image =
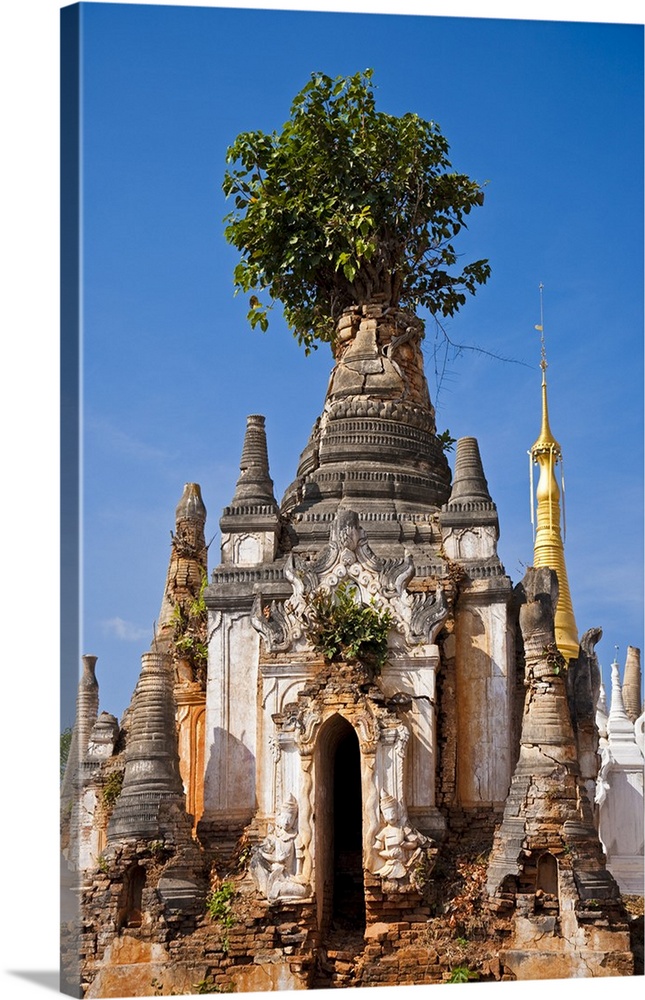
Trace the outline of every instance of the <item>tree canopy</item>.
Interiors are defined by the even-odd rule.
[[[410,113],[397,117],[376,110],[371,70],[335,79],[316,72],[293,101],[290,116],[280,133],[242,132],[228,149],[223,191],[234,200],[235,209],[226,216],[225,238],[242,253],[233,274],[236,291],[250,293],[248,321],[266,331],[272,301],[282,302],[285,320],[307,352],[320,341],[333,341],[337,319],[347,307],[378,301],[414,311],[423,306],[436,316],[451,317],[490,275],[488,261],[479,260],[460,268],[453,242],[471,209],[484,203],[482,187],[464,174],[453,172],[448,157],[449,146],[437,124]]]

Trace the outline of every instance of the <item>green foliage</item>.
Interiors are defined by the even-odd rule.
[[[453,450],[456,439],[451,435],[449,430],[447,428],[444,432],[436,434],[438,441],[441,447],[444,452],[449,452]]]
[[[556,643],[549,643],[542,648],[542,653],[545,658],[547,663],[552,669],[554,674],[558,675],[562,672],[566,672],[568,665],[567,661],[561,652],[557,648]]]
[[[124,770],[118,770],[112,772],[107,778],[102,790],[102,797],[104,804],[108,807],[112,807],[121,793],[124,776]]]
[[[250,294],[248,318],[252,328],[268,329],[268,311],[276,299],[282,303],[285,319],[307,354],[320,341],[333,341],[336,321],[346,307],[371,302],[377,294],[389,304],[414,311],[421,306],[437,316],[452,316],[491,274],[487,260],[479,260],[454,271],[458,258],[452,243],[473,207],[483,204],[483,189],[465,175],[452,171],[448,156],[449,146],[437,124],[410,112],[399,117],[376,111],[371,70],[351,76],[332,78],[316,72],[292,102],[291,115],[280,133],[242,132],[228,149],[223,189],[236,208],[226,216],[225,238],[242,253],[234,272],[235,290]],[[264,303],[255,293],[268,293]]]
[[[68,727],[60,734],[60,780],[63,780],[70,752],[72,739],[72,729]]]
[[[232,911],[232,903],[235,896],[235,884],[230,881],[224,881],[218,888],[211,891],[207,898],[207,911],[212,919],[221,925],[224,930],[221,943],[224,953],[228,952],[229,946],[228,929],[236,923],[236,919]]]
[[[217,890],[212,890],[207,899],[207,910],[212,920],[219,922],[223,927],[230,928],[235,922],[235,918],[232,912],[232,902],[235,895],[235,887],[233,882],[225,880]]]
[[[231,982],[226,986],[219,986],[211,977],[207,977],[192,986],[196,995],[202,995],[218,993],[228,993],[233,992],[233,985]]]
[[[305,627],[305,633],[315,650],[320,651],[327,660],[358,660],[378,671],[382,668],[387,659],[387,645],[389,633],[395,622],[389,610],[378,610],[373,603],[366,605],[356,601],[357,588],[347,581],[342,581],[333,593],[318,589],[308,600]]]
[[[207,614],[207,607],[204,595],[208,582],[208,577],[206,571],[202,570],[202,576],[198,593],[194,600],[189,604],[189,614],[193,617],[199,617]]]
[[[453,968],[447,983],[465,983],[478,979],[478,973],[470,969],[464,965],[460,965]]]
[[[188,658],[198,673],[205,670],[208,657],[207,624],[207,608],[204,596],[204,592],[208,582],[207,574],[204,570],[197,596],[191,601],[185,610],[180,603],[176,604],[173,613],[173,638],[175,648],[179,655]]]

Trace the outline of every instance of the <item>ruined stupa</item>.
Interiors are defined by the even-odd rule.
[[[593,799],[597,774],[599,671],[593,648],[601,630],[590,629],[577,644],[564,563],[554,476],[556,459],[542,386],[543,423],[532,457],[541,466],[535,566],[515,589],[496,553],[500,527],[475,436],[458,440],[453,475],[439,439],[423,370],[421,326],[413,316],[382,303],[348,309],[339,322],[334,365],[321,414],[302,453],[295,478],[279,504],[274,494],[264,416],[248,416],[235,494],[221,515],[220,562],[206,575],[205,510],[198,485],[188,483],[179,503],[159,621],[130,708],[104,747],[101,768],[90,763],[101,718],[91,678],[83,681],[78,731],[91,737],[75,782],[87,806],[85,822],[71,829],[69,857],[79,859],[82,927],[78,974],[84,996],[100,997],[118,988],[142,996],[152,980],[166,992],[199,982],[243,991],[450,981],[458,908],[444,874],[469,844],[492,853],[486,865],[477,861],[482,896],[470,954],[482,979],[632,974],[634,961],[627,914],[598,837]],[[100,798],[116,773],[123,777],[110,805]]]

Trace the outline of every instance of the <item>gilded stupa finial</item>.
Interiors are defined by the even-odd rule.
[[[541,334],[541,360],[542,380],[541,385],[542,405],[541,428],[539,436],[530,450],[531,513],[533,519],[534,502],[537,501],[534,541],[534,558],[533,563],[535,567],[548,567],[555,570],[558,578],[559,592],[555,618],[556,641],[558,648],[567,660],[578,657],[579,647],[578,634],[570,594],[564,555],[564,522],[561,516],[560,491],[556,476],[556,466],[560,465],[563,498],[564,494],[564,480],[562,474],[562,450],[551,430],[549,422],[546,373],[547,363],[544,330],[543,297],[543,285],[540,283],[540,324],[535,327]],[[535,494],[533,486],[533,465],[539,467],[539,478]]]
[[[544,331],[543,292],[544,287],[541,283],[539,287],[540,295],[540,324],[534,327],[540,332],[541,348],[541,358],[540,365],[542,372],[542,382],[541,386],[542,398],[542,422],[540,434],[531,450],[533,461],[537,450],[544,450],[553,454],[555,460],[554,465],[561,457],[561,449],[550,428],[548,410],[547,385],[546,372],[548,365],[546,354],[546,347]]]

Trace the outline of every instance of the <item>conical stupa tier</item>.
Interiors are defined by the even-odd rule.
[[[87,654],[82,657],[83,669],[78,688],[77,695],[75,724],[72,730],[71,739],[61,792],[61,802],[63,806],[69,802],[78,769],[87,752],[90,735],[98,715],[99,699],[99,690],[95,672],[97,656]]]
[[[276,507],[272,481],[269,474],[269,467],[264,416],[255,414],[248,417],[240,465],[240,473],[231,506],[232,508],[265,506]]]
[[[206,509],[202,499],[200,486],[196,483],[186,483],[175,513],[175,531],[172,537],[171,551],[165,586],[156,631],[156,639],[159,649],[161,643],[169,644],[172,640],[178,605],[183,611],[198,595],[207,566],[207,549],[205,538]]]
[[[640,648],[628,646],[624,672],[624,678],[622,689],[625,711],[631,722],[635,723],[642,712],[641,685],[641,673]]]
[[[175,727],[175,708],[172,691],[173,685],[169,655],[152,650],[142,656],[142,668],[130,708],[131,717],[122,790],[118,798],[108,826],[108,841],[149,837],[176,836],[175,825],[186,826],[184,794],[180,776]]]
[[[194,524],[198,534],[202,533],[205,524],[206,516],[206,509],[203,501],[199,484],[195,483],[187,483],[175,511],[177,525],[183,525]]]
[[[450,497],[450,505],[452,506],[458,503],[474,503],[481,502],[491,504],[491,499],[483,469],[478,443],[474,437],[466,437],[460,439],[457,444],[453,485]]]
[[[255,564],[273,560],[276,554],[280,529],[279,510],[270,473],[264,416],[257,414],[248,415],[240,463],[240,474],[231,504],[223,509],[220,525],[222,540],[222,563]]]
[[[381,535],[391,541],[401,535],[400,523],[439,509],[449,498],[451,477],[447,460],[436,434],[435,418],[425,379],[421,349],[423,326],[413,315],[376,305],[349,310],[339,322],[335,359],[322,414],[301,457],[296,479],[286,491],[281,507],[282,515],[288,515],[297,533],[314,541],[313,523],[329,521],[339,507],[353,508],[366,520],[378,521]],[[328,536],[328,523],[323,536]]]

